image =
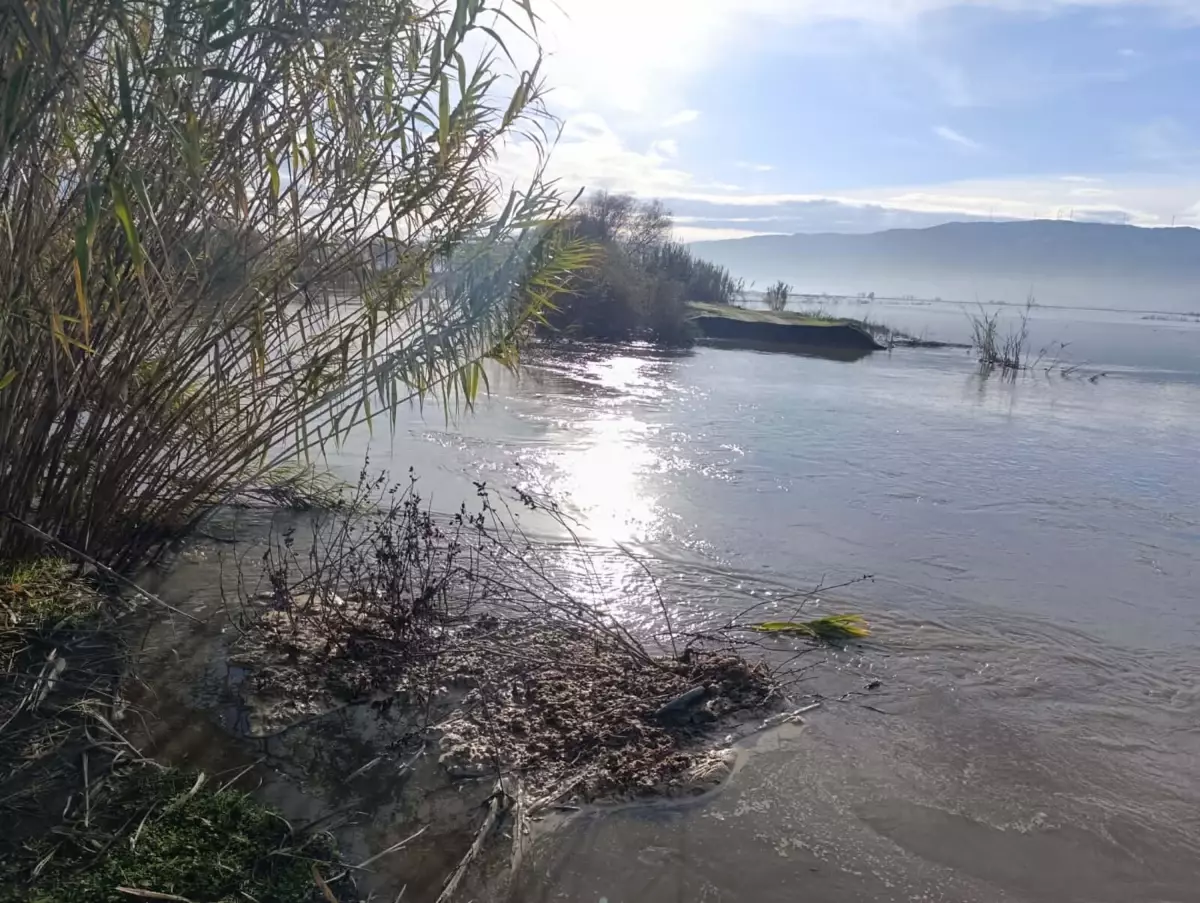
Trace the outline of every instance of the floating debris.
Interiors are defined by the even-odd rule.
[[[870,630],[866,621],[862,616],[851,614],[829,616],[808,621],[771,621],[750,625],[751,629],[760,632],[797,636],[828,641],[832,642],[863,638],[870,635]]]

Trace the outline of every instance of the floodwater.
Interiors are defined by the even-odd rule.
[[[1063,356],[1082,370],[1005,379],[982,377],[962,350],[899,350],[848,363],[794,355],[702,348],[684,355],[613,349],[537,355],[518,380],[498,379],[475,412],[448,423],[439,409],[402,413],[395,435],[363,436],[330,460],[345,477],[356,475],[369,445],[372,469],[416,470],[423,492],[445,511],[474,496],[473,481],[549,494],[573,517],[605,583],[596,594],[634,623],[653,625],[659,609],[632,554],[651,560],[678,623],[742,608],[747,597],[875,577],[826,595],[815,611],[858,610],[871,620],[876,635],[861,652],[830,653],[811,688],[832,698],[800,728],[765,736],[725,789],[703,801],[581,814],[540,844],[530,862],[521,898],[542,901],[776,900],[1182,902],[1200,895],[1200,326],[1140,320],[1140,314],[1034,312],[1034,338],[1071,342]],[[933,338],[962,339],[962,312],[876,305],[870,315]]]
[[[535,352],[517,379],[499,373],[474,411],[448,420],[436,406],[401,411],[395,424],[359,434],[327,462],[344,479],[385,469],[401,481],[412,467],[422,495],[443,512],[474,502],[479,481],[500,498],[519,490],[549,497],[563,509],[590,558],[578,591],[645,631],[662,631],[661,607],[646,570],[654,572],[676,628],[730,616],[748,603],[873,576],[817,595],[812,613],[861,612],[875,631],[862,649],[827,652],[798,691],[826,698],[804,723],[760,735],[727,785],[702,799],[581,812],[540,837],[526,860],[517,899],[533,901],[931,901],[997,903],[1187,903],[1200,894],[1200,325],[1144,320],[1137,313],[1036,310],[1030,325],[1034,343],[1070,343],[1059,355],[1068,367],[1009,380],[982,376],[964,351],[901,349],[847,362],[788,354],[703,348],[684,354],[613,348]],[[970,327],[957,307],[876,303],[864,314],[929,338],[961,342]],[[220,583],[202,556],[175,580],[181,592]],[[516,504],[526,530],[553,543],[564,539],[562,527]]]

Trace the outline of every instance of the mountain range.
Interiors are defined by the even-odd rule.
[[[780,278],[792,285],[794,293],[850,295],[873,292],[875,296],[1020,303],[1032,295],[1039,304],[1183,312],[1200,311],[1200,230],[1188,227],[1164,228],[1041,220],[1027,221],[950,223],[923,229],[901,229],[865,234],[830,233],[758,236],[731,240],[694,242],[690,246],[697,256],[721,265],[759,291]]]

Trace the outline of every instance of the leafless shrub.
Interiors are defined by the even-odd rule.
[[[272,643],[306,648],[311,666],[326,679],[346,672],[356,691],[365,691],[373,679],[385,684],[411,667],[445,653],[452,643],[474,643],[479,637],[460,628],[503,621],[537,621],[540,625],[592,631],[642,663],[650,664],[654,657],[612,616],[575,596],[543,545],[526,536],[508,510],[498,510],[485,483],[477,484],[476,505],[448,516],[436,515],[423,501],[414,475],[404,485],[390,484],[386,478],[368,479],[364,470],[354,492],[341,507],[316,516],[311,536],[298,543],[293,530],[276,537],[265,557],[264,578],[271,588],[258,594],[264,604],[248,612],[249,624]],[[530,509],[544,508],[544,504],[522,492],[519,501]]]
[[[420,714],[418,731],[437,725],[443,748],[517,771],[537,790],[588,768],[583,794],[642,792],[671,781],[694,763],[694,742],[711,723],[734,712],[761,708],[776,696],[769,668],[741,655],[735,638],[718,634],[684,643],[676,634],[667,600],[659,596],[666,635],[632,634],[615,614],[586,548],[576,541],[557,545],[528,537],[501,496],[479,483],[474,503],[447,517],[430,511],[412,477],[402,486],[363,477],[346,510],[318,516],[311,539],[285,533],[276,537],[266,555],[262,590],[247,586],[241,646],[259,698],[311,697],[315,688],[341,701],[398,697]],[[571,524],[549,503],[517,490],[515,505],[554,517],[569,533]],[[671,702],[702,686],[702,704],[668,715]],[[637,561],[656,586],[650,565]]]

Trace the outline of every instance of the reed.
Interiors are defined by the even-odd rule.
[[[565,202],[538,169],[521,187],[500,180],[491,165],[504,142],[548,144],[539,63],[517,70],[500,33],[534,41],[537,19],[527,0],[33,0],[6,4],[0,22],[0,481],[0,548],[10,559],[37,554],[43,541],[17,523],[24,520],[67,545],[120,568],[144,559],[227,499],[409,399],[435,393],[469,403],[485,383],[483,361],[516,364],[516,340],[588,255],[557,228]]]

